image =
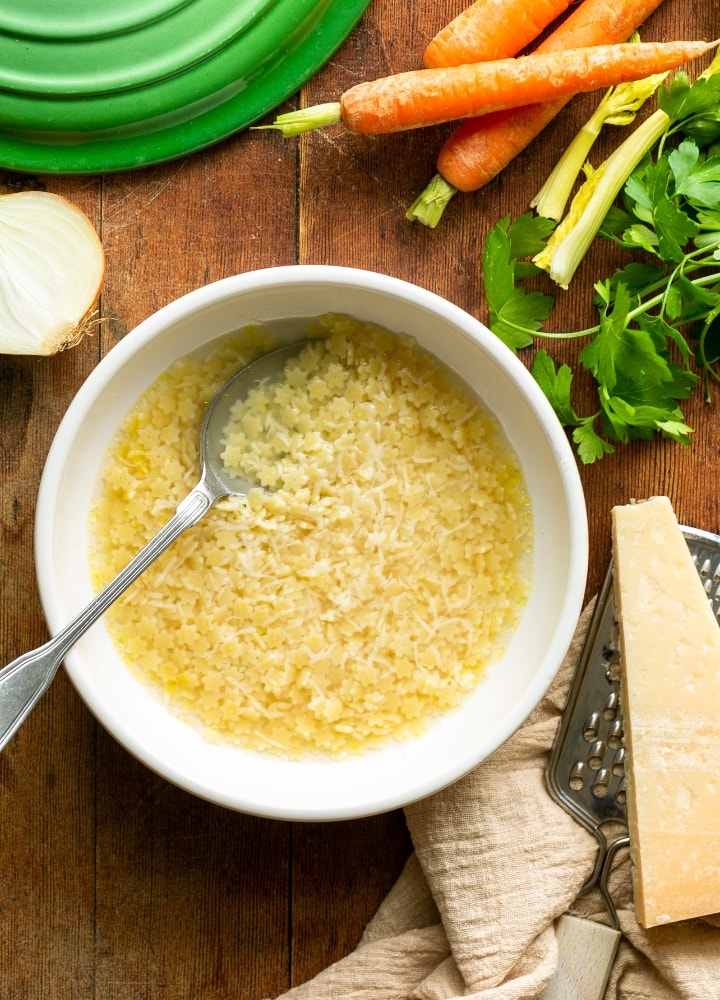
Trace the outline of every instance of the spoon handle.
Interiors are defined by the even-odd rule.
[[[202,481],[181,501],[172,517],[126,566],[85,608],[51,639],[35,650],[22,655],[0,670],[0,752],[26,719],[48,688],[59,665],[67,652],[107,609],[169,546],[185,530],[199,521],[217,497]]]

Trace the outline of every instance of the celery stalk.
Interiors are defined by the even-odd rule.
[[[588,120],[575,136],[535,197],[530,204],[541,216],[557,220],[561,219],[575,181],[581,172],[589,154],[604,125],[625,126],[631,124],[643,104],[655,91],[668,74],[657,74],[641,80],[618,85],[608,90]]]
[[[541,252],[533,258],[534,263],[548,272],[553,280],[562,287],[566,288],[590,246],[611,206],[623,187],[628,177],[646,154],[660,139],[670,123],[669,116],[659,108],[637,128],[596,170],[592,171],[573,199],[567,215],[557,227]]]

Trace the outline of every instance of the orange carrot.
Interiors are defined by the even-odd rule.
[[[264,127],[279,129],[285,137],[332,124],[343,124],[348,131],[364,134],[381,134],[432,125],[526,105],[533,100],[542,102],[638,79],[668,70],[702,55],[717,43],[679,41],[666,43],[629,43],[576,49],[451,67],[411,71],[357,85],[344,93],[339,101],[297,110],[278,116],[272,124]]]
[[[437,162],[439,171],[450,184],[465,192],[479,189],[495,177],[555,116],[572,99],[570,94],[550,102],[501,113],[475,123],[463,122],[442,147]],[[536,49],[538,53],[562,52],[567,47],[593,46],[624,41],[659,5],[662,0],[633,0],[620,4],[611,0],[586,0]]]
[[[516,54],[537,38],[545,27],[568,8],[571,0],[534,0],[530,6],[526,0],[476,0],[443,28],[429,43],[424,52],[423,65],[429,68],[505,58]]]
[[[570,94],[548,102],[495,113],[462,122],[446,141],[440,152],[437,163],[438,173],[428,187],[415,201],[408,211],[407,218],[420,220],[433,227],[438,223],[444,209],[457,190],[468,192],[479,189],[488,183],[529,144],[572,98]],[[561,52],[566,49],[623,42],[659,7],[662,0],[585,0],[536,48],[537,53]]]
[[[340,101],[342,123],[348,131],[365,134],[381,134],[430,125],[573,95],[664,72],[703,55],[715,43],[695,42],[672,42],[668,43],[630,43],[584,48],[450,67],[412,71],[357,85],[344,93]]]
[[[568,102],[573,94],[553,101],[492,113],[482,118],[474,118],[463,121],[451,134],[442,146],[437,158],[437,168],[440,175],[457,190],[468,193],[477,190],[490,182],[525,148]]]

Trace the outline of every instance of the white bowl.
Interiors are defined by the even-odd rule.
[[[67,411],[50,450],[40,486],[35,533],[36,563],[41,599],[50,631],[54,634],[92,599],[88,549],[89,510],[106,450],[122,418],[139,396],[173,361],[205,343],[250,321],[341,312],[408,334],[463,376],[501,423],[522,464],[532,504],[534,535],[531,594],[504,658],[457,710],[433,723],[422,737],[347,758],[296,761],[206,742],[197,731],[175,718],[122,662],[101,620],[69,652],[64,663],[72,682],[94,715],[125,748],[157,773],[190,792],[224,806],[262,816],[307,821],[344,819],[385,812],[426,796],[465,774],[513,735],[539,701],[562,663],[580,612],[587,572],[587,519],[582,489],[573,453],[548,402],[520,360],[472,316],[434,294],[389,276],[349,268],[302,265],[272,268],[234,276],[199,289],[166,306],[125,336],[88,377]]]

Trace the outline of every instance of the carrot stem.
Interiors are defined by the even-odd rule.
[[[274,122],[268,125],[254,126],[255,130],[265,130],[272,129],[280,131],[283,137],[287,138],[330,125],[342,124],[341,102],[329,102],[307,108],[302,108],[277,116]]]
[[[457,189],[447,182],[440,174],[436,174],[428,185],[409,207],[406,213],[406,218],[411,221],[418,221],[431,228],[435,228],[439,222],[446,206],[452,197],[457,193]]]

